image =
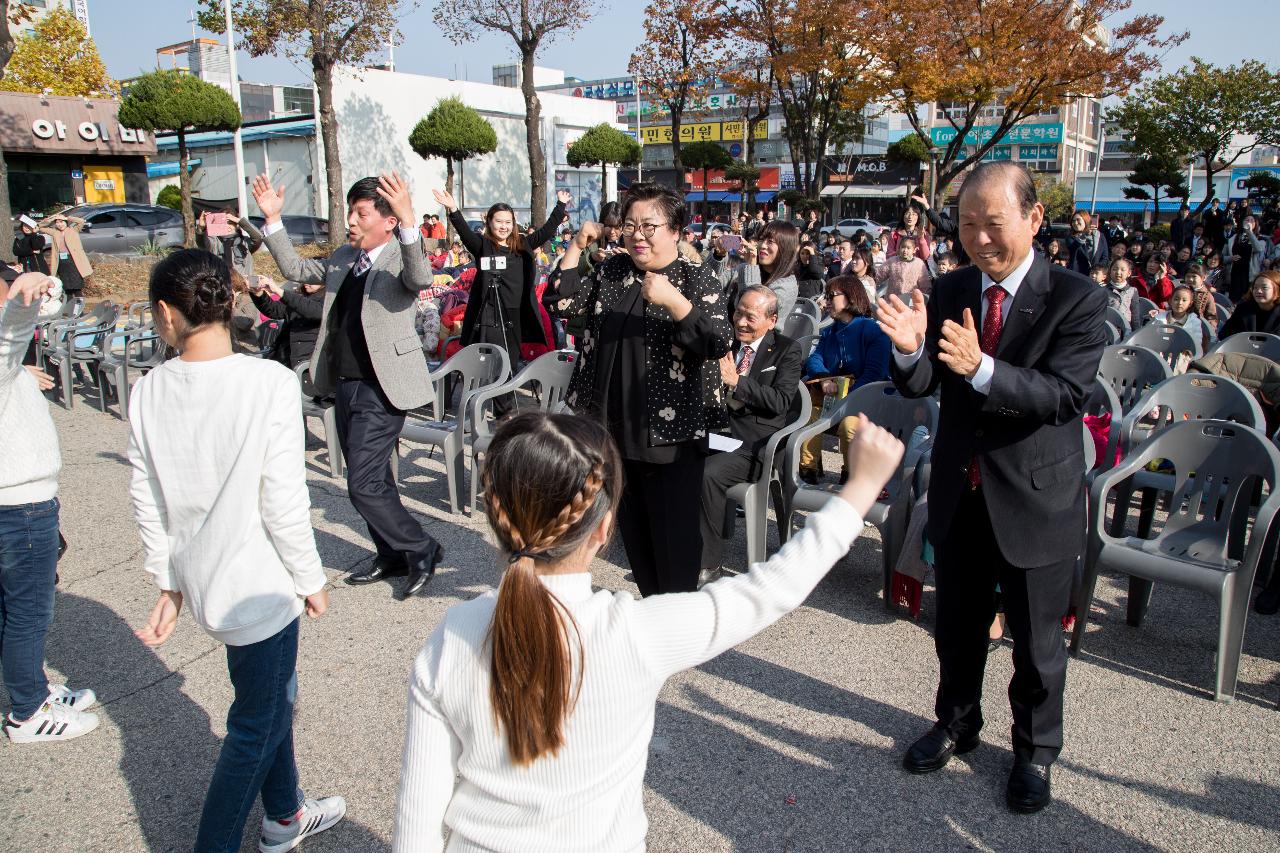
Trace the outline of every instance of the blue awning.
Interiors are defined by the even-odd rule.
[[[272,120],[264,123],[248,124],[241,128],[242,143],[285,137],[313,137],[316,132],[316,122],[314,118],[291,120]],[[213,131],[186,134],[186,143],[189,148],[195,148],[228,145],[232,144],[233,136],[231,132]],[[176,149],[178,146],[176,134],[167,133],[155,135],[158,150]]]
[[[156,178],[174,176],[178,175],[180,170],[178,161],[173,161],[169,162],[156,162],[147,164],[147,175],[149,179]],[[188,159],[188,167],[189,171],[200,165],[202,162],[200,158]]]
[[[723,202],[737,200],[739,197],[737,193],[732,193],[721,191],[707,191],[706,196],[707,202]],[[686,196],[686,200],[692,202],[701,202],[703,199],[703,192],[699,190],[687,192]]]
[[[1153,208],[1150,201],[1133,200],[1123,201],[1098,201],[1092,205],[1095,212],[1120,213],[1142,213]],[[1180,200],[1170,198],[1167,202],[1162,199],[1162,209],[1166,207],[1174,212],[1180,204]],[[1090,204],[1087,199],[1076,199],[1076,209],[1090,210]]]
[[[777,195],[777,191],[757,191],[755,194],[755,200],[759,202],[769,202]]]

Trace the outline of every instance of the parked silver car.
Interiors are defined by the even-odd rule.
[[[864,230],[874,241],[886,227],[872,220],[859,218],[842,219],[834,226],[822,230],[833,231],[843,237],[852,237],[859,230]]]
[[[162,247],[180,247],[183,243],[183,227],[181,214],[171,208],[138,204],[99,203],[80,205],[64,212],[85,219],[87,224],[81,234],[81,241],[85,251],[107,254],[131,254],[148,242],[152,242]]]

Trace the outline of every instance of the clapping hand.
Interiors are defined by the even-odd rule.
[[[947,319],[942,325],[938,359],[958,374],[970,378],[976,373],[983,356],[971,308],[965,308],[963,314],[963,325]]]
[[[922,293],[917,289],[912,292],[910,307],[905,305],[897,295],[892,295],[885,299],[878,300],[876,317],[880,327],[890,339],[898,351],[906,355],[914,353],[923,345],[928,326],[926,301]]]
[[[718,362],[723,383],[734,389],[739,382],[739,376],[735,362],[731,353],[726,353]]]
[[[285,185],[281,185],[277,188],[273,187],[267,176],[263,174],[259,174],[253,179],[252,190],[255,200],[263,214],[265,222],[269,224],[279,221],[284,204]]]
[[[432,192],[436,202],[446,209],[447,212],[453,212],[459,208],[451,192],[434,188]]]
[[[847,454],[847,469],[850,473],[850,477],[840,493],[840,497],[849,503],[864,518],[873,506],[885,485],[895,473],[904,453],[904,445],[887,431],[873,424],[865,414],[859,414]]]
[[[682,296],[666,275],[650,271],[645,273],[641,294],[644,300],[659,307],[671,308],[672,304]]]
[[[393,214],[398,220],[401,227],[411,228],[416,220],[414,214],[411,194],[407,182],[399,176],[397,172],[393,171],[389,173],[384,172],[379,178],[377,192],[390,205]]]

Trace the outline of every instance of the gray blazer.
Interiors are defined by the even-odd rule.
[[[779,278],[768,286],[778,297],[778,319],[780,323],[790,316],[798,297],[798,282],[793,273]],[[762,284],[762,268],[755,264],[743,264],[738,267],[739,285],[738,294],[748,287]]]
[[[430,286],[432,281],[431,269],[418,242],[403,247],[398,238],[394,236],[377,258],[366,279],[362,323],[377,380],[392,405],[403,410],[421,407],[433,394],[422,343],[415,330],[415,302],[419,291]],[[304,259],[299,257],[284,230],[265,237],[265,243],[285,279],[302,283],[324,283],[326,287],[320,327],[310,366],[312,382],[318,393],[325,395],[334,393],[337,378],[332,374],[329,316],[337,294],[356,260],[358,250],[348,245],[340,247],[327,259]]]

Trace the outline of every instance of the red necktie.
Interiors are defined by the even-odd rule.
[[[745,375],[749,372],[753,362],[753,349],[749,344],[742,347],[737,367],[737,371],[740,376]]]
[[[1001,335],[1003,324],[1001,305],[1007,293],[1000,285],[995,284],[986,290],[987,310],[983,323],[980,341],[981,350],[986,355],[994,357]],[[976,453],[971,460],[968,472],[968,477],[971,488],[976,490],[981,484],[981,473]]]

